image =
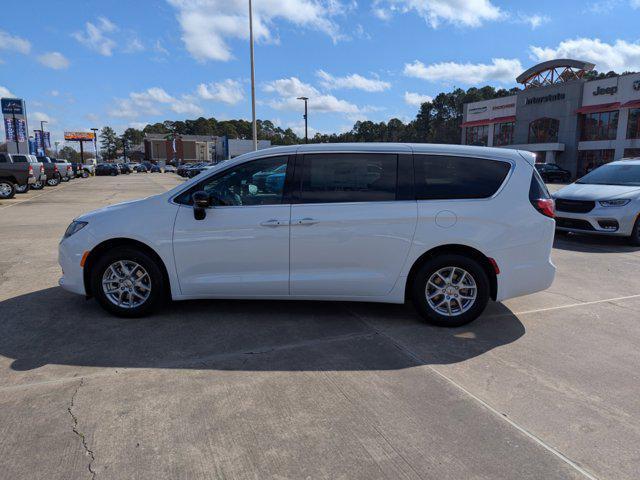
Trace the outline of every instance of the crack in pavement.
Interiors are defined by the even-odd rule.
[[[73,421],[73,426],[72,431],[81,439],[81,443],[85,451],[85,455],[89,456],[91,459],[87,465],[88,470],[90,473],[92,479],[95,479],[97,472],[94,470],[92,465],[95,460],[94,452],[90,449],[88,447],[84,433],[78,430],[78,420],[77,416],[72,412],[76,396],[79,390],[84,384],[84,378],[81,378],[79,383],[74,392],[67,410]]]

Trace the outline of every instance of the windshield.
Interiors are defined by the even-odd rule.
[[[640,186],[640,165],[624,164],[616,164],[614,165],[605,165],[600,167],[579,179],[576,183],[581,184],[608,185],[617,185]]]

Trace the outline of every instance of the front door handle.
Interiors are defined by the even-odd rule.
[[[318,221],[312,218],[306,217],[307,218],[300,219],[295,223],[298,225],[313,225],[317,223],[318,223]]]
[[[286,225],[285,223],[280,221],[276,219],[269,219],[271,220],[264,221],[260,223],[261,226],[270,227],[276,227]]]

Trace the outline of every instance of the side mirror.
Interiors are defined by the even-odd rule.
[[[210,205],[209,195],[204,191],[195,191],[192,195],[194,214],[194,218],[197,220],[203,220],[206,216],[206,210]]]

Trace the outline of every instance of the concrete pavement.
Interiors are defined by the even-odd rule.
[[[173,175],[135,174],[128,176],[90,178],[23,195],[0,204],[0,410],[0,478],[185,478],[314,478],[537,479],[570,478],[634,479],[640,469],[640,352],[640,275],[640,251],[617,240],[570,237],[557,240],[553,255],[559,269],[556,283],[546,292],[490,306],[483,317],[469,326],[451,330],[425,326],[410,308],[404,306],[341,303],[206,301],[169,304],[160,314],[130,321],[109,316],[94,303],[57,288],[59,272],[56,260],[57,241],[73,217],[93,208],[163,191],[181,181]]]

